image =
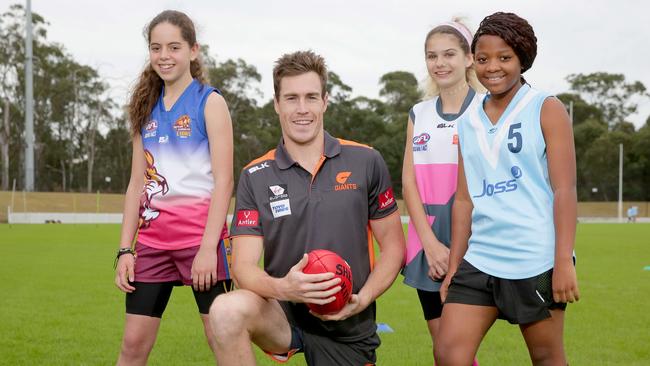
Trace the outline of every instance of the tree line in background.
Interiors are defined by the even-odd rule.
[[[75,61],[62,44],[47,40],[47,22],[40,15],[32,13],[33,24],[35,167],[36,187],[37,191],[92,192],[96,191],[121,193],[126,190],[130,172],[131,144],[123,101],[115,101],[109,95],[110,86],[95,68]],[[582,201],[612,201],[618,198],[618,177],[619,143],[624,145],[624,200],[650,201],[650,116],[638,131],[626,118],[636,112],[639,103],[648,102],[646,88],[640,81],[628,82],[623,75],[599,72],[588,74],[573,74],[566,77],[571,89],[557,97],[568,106],[572,105],[578,172],[578,198]],[[405,132],[409,109],[421,99],[417,79],[411,72],[395,71],[384,74],[379,80],[379,99],[352,95],[352,90],[335,72],[330,72],[327,88],[330,98],[324,126],[332,135],[371,145],[382,153],[389,168],[397,192],[401,192],[401,169],[405,140]],[[280,126],[271,99],[264,101],[258,87],[262,79],[256,68],[241,59],[217,62],[205,45],[202,49],[206,70],[212,83],[221,90],[229,106],[233,121],[236,177],[243,166],[275,146],[280,139]],[[10,190],[15,178],[18,189],[22,189],[24,178],[24,33],[24,7],[13,4],[0,18],[0,190]]]

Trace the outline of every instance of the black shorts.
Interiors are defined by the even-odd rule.
[[[503,279],[486,274],[474,267],[467,261],[463,260],[451,281],[448,294],[445,303],[456,303],[496,307],[498,311],[498,318],[504,319],[513,324],[526,324],[545,319],[551,317],[550,310],[555,309],[566,310],[566,303],[557,303],[553,301],[552,286],[552,269],[534,277],[516,280]]]
[[[133,282],[132,284],[137,290],[126,294],[126,313],[130,314],[143,315],[161,318],[169,300],[172,290],[174,286],[184,286],[179,280],[178,282],[147,283],[141,282]],[[207,291],[197,291],[192,289],[199,313],[208,315],[210,307],[213,301],[217,296],[232,290],[232,280],[223,280],[218,282]]]
[[[308,366],[328,366],[332,365],[343,366],[363,366],[374,365],[376,361],[376,356],[375,351],[379,346],[381,342],[376,332],[370,337],[354,342],[348,343],[338,342],[328,337],[307,333],[295,326],[291,326],[292,336],[290,350],[287,354],[281,355],[274,354],[267,352],[274,360],[281,362],[286,362],[290,357],[296,353],[304,353],[305,359]]]
[[[439,318],[441,316],[443,303],[442,305],[440,296],[440,292],[436,292],[417,289],[418,297],[423,311],[424,319],[428,321]]]

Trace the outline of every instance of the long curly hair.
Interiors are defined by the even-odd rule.
[[[145,67],[132,91],[128,107],[128,112],[132,136],[138,136],[142,128],[148,121],[150,115],[157,101],[160,96],[163,85],[163,81],[153,69],[149,61]],[[184,13],[172,10],[167,10],[162,12],[152,19],[144,29],[143,34],[148,44],[150,43],[152,30],[158,25],[162,23],[168,23],[178,27],[181,32],[182,38],[192,47],[197,44],[195,27],[191,19]],[[190,62],[190,70],[191,76],[204,84],[207,84],[202,62],[200,56]]]
[[[497,12],[484,18],[481,22],[474,36],[471,47],[472,54],[474,53],[478,39],[483,35],[494,35],[503,39],[505,43],[511,47],[519,59],[521,66],[521,74],[530,69],[537,55],[537,39],[531,25],[524,19],[513,13]],[[522,81],[525,82],[522,75]]]

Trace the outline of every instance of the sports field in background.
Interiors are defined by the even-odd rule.
[[[124,296],[113,285],[113,260],[119,236],[119,225],[13,225],[1,224],[0,229],[0,335],[0,365],[114,365],[120,346],[124,313]],[[566,315],[566,347],[571,365],[650,365],[650,271],[643,268],[650,265],[650,224],[579,224],[577,239],[577,268],[582,300],[569,306]],[[430,342],[415,291],[401,284],[401,275],[394,285],[378,302],[378,322],[387,323],[395,333],[381,333],[382,345],[378,351],[378,365],[432,365]],[[190,289],[176,288],[163,319],[158,340],[150,359],[150,365],[207,365],[214,363],[205,340]],[[481,346],[478,357],[481,365],[529,365],[526,348],[517,328],[499,320]],[[275,365],[258,352],[259,365]],[[304,365],[303,356],[296,356],[288,365]]]

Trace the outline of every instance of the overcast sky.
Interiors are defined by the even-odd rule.
[[[60,0],[32,0],[32,8],[49,22],[48,40],[60,42],[79,62],[96,67],[112,85],[111,94],[118,102],[124,103],[129,88],[146,61],[146,44],[141,32],[147,22],[162,10],[174,9],[186,12],[196,23],[200,43],[209,45],[212,54],[221,62],[229,58],[241,58],[256,67],[262,76],[260,88],[268,99],[272,94],[271,69],[275,60],[284,53],[302,49],[311,49],[324,56],[331,70],[339,74],[344,82],[352,87],[355,95],[378,97],[378,78],[387,72],[401,70],[413,72],[419,79],[424,77],[423,38],[432,27],[457,15],[464,16],[471,29],[475,30],[482,18],[496,11],[512,11],[527,19],[533,27],[538,39],[538,56],[525,78],[534,86],[553,93],[568,91],[566,76],[573,73],[588,73],[600,71],[624,74],[628,81],[640,81],[650,88],[650,2],[638,0],[588,0],[562,1],[520,0],[498,1],[433,1],[381,0],[369,1],[337,0],[317,1],[271,0],[239,1],[116,0],[104,1]],[[629,118],[639,127],[650,114],[650,101],[645,99],[639,113]],[[4,12],[13,1],[0,0],[0,11]]]

